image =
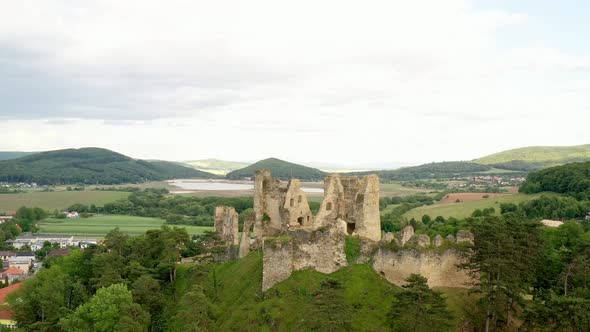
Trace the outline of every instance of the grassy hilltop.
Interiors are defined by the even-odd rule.
[[[513,149],[493,154],[476,159],[473,162],[481,164],[490,165],[501,168],[528,171],[574,162],[586,161],[590,160],[590,144],[585,145],[569,146],[536,146]]]
[[[84,183],[85,184],[110,184],[133,183],[162,180],[176,178],[215,178],[215,175],[173,163],[162,161],[147,161],[134,159],[106,149],[96,148],[82,148],[80,149],[70,149],[42,152],[15,159],[0,161],[0,181],[11,182],[35,182],[43,185]]]
[[[249,177],[253,177],[256,170],[265,169],[269,169],[271,172],[273,177],[283,180],[288,180],[292,178],[308,181],[321,181],[326,175],[326,173],[317,169],[297,164],[292,163],[275,158],[269,158],[257,162],[247,167],[228,173],[226,177],[229,179],[241,179]]]

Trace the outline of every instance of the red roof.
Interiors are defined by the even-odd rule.
[[[5,214],[8,216],[15,216],[17,212],[14,210],[10,211]]]
[[[20,282],[15,284],[14,284],[4,288],[0,289],[0,304],[2,304],[6,303],[6,296],[11,293],[15,291],[21,287],[22,286],[22,282]]]
[[[19,268],[14,266],[10,266],[8,269],[3,272],[3,274],[7,274],[18,275],[26,274],[24,273],[26,272]]]
[[[2,309],[4,310],[0,310],[0,319],[8,320],[12,320],[13,318],[13,312],[11,310],[7,309]]]
[[[20,231],[18,232],[22,232],[23,231],[22,228],[19,224],[15,224],[16,228]]]

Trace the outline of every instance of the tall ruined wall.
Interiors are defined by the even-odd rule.
[[[281,281],[285,280],[295,271],[303,269],[310,268],[322,273],[332,273],[347,265],[344,248],[345,240],[345,225],[341,224],[340,227],[325,227],[318,230],[304,229],[299,229],[290,231],[286,234],[278,237],[268,237],[264,238],[263,249],[263,275],[262,290],[264,291]]]
[[[266,235],[275,235],[281,232],[282,226],[282,222],[281,209],[284,203],[286,188],[284,188],[279,180],[272,178],[271,174],[269,170],[259,170],[255,172],[254,191],[254,206],[255,215],[254,234],[258,242],[262,244],[262,237]]]
[[[427,278],[429,287],[449,287],[468,288],[467,284],[471,279],[466,271],[458,269],[457,265],[462,262],[462,258],[459,252],[453,249],[449,249],[441,253],[431,251],[405,250],[394,252],[384,249],[379,249],[374,256],[373,263],[373,268],[390,282],[397,285],[405,285],[405,279],[412,274],[420,274]]]
[[[375,175],[370,175],[363,178],[363,179],[355,200],[356,208],[355,206],[356,214],[355,223],[356,221],[355,231],[358,236],[375,241],[379,241],[381,237],[380,212],[379,207],[379,178]]]
[[[219,206],[215,208],[214,222],[216,232],[219,236],[221,240],[225,241],[229,245],[238,245],[240,240],[239,237],[239,219],[238,214],[233,207]]]
[[[342,176],[338,174],[332,174],[325,178],[324,185],[324,199],[316,217],[314,227],[317,228],[332,224],[341,221],[345,221],[347,226],[346,230],[349,235],[354,235],[376,241],[381,240],[380,210],[379,212],[379,178],[375,175],[370,175],[360,179],[354,176]]]
[[[309,206],[307,198],[301,187],[301,183],[298,179],[294,179],[289,182],[285,196],[282,215],[286,225],[290,227],[303,226],[310,226],[314,223],[314,218]]]

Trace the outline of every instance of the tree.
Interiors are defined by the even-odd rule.
[[[313,301],[312,312],[309,313],[309,317],[313,317],[312,329],[320,331],[337,331],[350,330],[351,328],[353,309],[346,301],[342,284],[338,281],[334,279],[328,279],[322,282],[318,290],[315,294]]]
[[[486,313],[486,321],[485,330],[489,331],[492,324],[495,331],[499,326],[507,324],[510,315],[522,300],[522,295],[527,294],[532,284],[543,255],[543,241],[541,235],[540,223],[527,221],[521,216],[513,214],[506,214],[502,218],[490,217],[475,220],[472,227],[475,239],[472,252],[468,254],[466,263],[462,264],[461,267],[467,269],[472,277],[474,290],[483,294],[478,304],[483,306]]]
[[[403,286],[404,291],[396,294],[389,315],[393,331],[447,331],[451,330],[451,322],[453,317],[451,313],[447,308],[445,300],[441,293],[431,290],[427,284],[427,278],[417,274],[413,274],[406,279],[407,284]]]
[[[149,314],[144,311],[139,304],[133,302],[132,295],[124,284],[113,284],[111,286],[99,289],[93,297],[87,302],[81,305],[73,312],[60,320],[59,324],[65,331],[91,331],[102,332],[119,331],[123,330],[128,331],[147,331],[147,327],[149,323]]]

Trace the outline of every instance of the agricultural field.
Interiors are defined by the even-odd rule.
[[[122,231],[130,235],[138,235],[143,233],[150,229],[157,229],[164,225],[164,220],[156,218],[116,215],[100,215],[88,218],[68,219],[55,219],[49,218],[39,223],[40,230],[39,234],[60,234],[85,235],[104,236],[111,230],[117,227]],[[189,234],[201,234],[207,230],[212,230],[212,227],[194,226],[178,225],[178,227],[182,227],[186,229]]]
[[[415,208],[402,215],[409,219],[413,218],[418,219],[427,214],[433,218],[437,216],[441,216],[445,218],[452,217],[460,219],[470,216],[474,210],[492,207],[496,209],[496,214],[500,214],[500,204],[505,203],[513,203],[517,204],[521,202],[540,197],[541,194],[530,195],[522,194],[511,194],[496,196],[491,196],[494,194],[477,194],[483,196],[479,199],[474,199],[470,196],[470,200],[454,203],[454,199],[445,203],[439,203],[432,205]],[[491,195],[487,198],[483,198],[484,195]]]
[[[384,197],[393,196],[401,196],[418,194],[423,193],[428,193],[433,190],[427,189],[407,187],[402,186],[400,183],[380,183],[380,196]]]
[[[4,211],[15,210],[23,206],[32,207],[39,207],[47,210],[64,209],[76,203],[85,204],[93,204],[100,206],[113,201],[127,197],[130,193],[126,192],[110,191],[59,191],[51,192],[32,191],[28,192],[15,194],[0,194],[0,211]]]

